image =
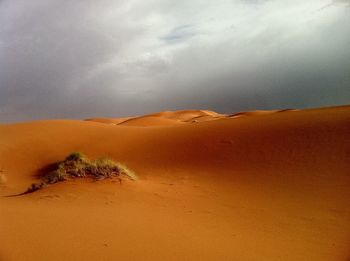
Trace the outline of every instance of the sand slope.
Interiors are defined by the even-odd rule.
[[[126,181],[121,184],[113,181],[92,182],[87,180],[74,181],[55,185],[30,195],[0,199],[0,235],[7,235],[0,238],[0,260],[7,260],[259,260],[348,260],[350,256],[350,174],[350,106],[332,108],[264,113],[250,113],[242,117],[232,117],[207,111],[193,111],[165,112],[127,119],[119,125],[90,121],[40,121],[0,126],[0,168],[7,181],[0,185],[1,195],[9,195],[21,192],[33,181],[38,170],[48,164],[59,160],[72,151],[82,151],[91,157],[108,156],[125,163],[139,175],[137,182]],[[207,120],[192,122],[203,117]]]

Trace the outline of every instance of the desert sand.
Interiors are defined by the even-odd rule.
[[[85,120],[50,120],[0,125],[0,261],[40,260],[294,260],[350,260],[350,106],[321,109],[247,112],[224,115],[209,111],[193,110],[155,113],[143,116],[111,119],[101,118]],[[136,173],[138,180],[133,181],[125,179],[121,184],[111,179],[96,182],[88,179],[80,179],[58,183],[33,193],[20,196],[11,196],[22,192],[35,181],[37,172],[47,165],[60,160],[73,151],[80,151],[92,158],[107,156],[126,165]]]

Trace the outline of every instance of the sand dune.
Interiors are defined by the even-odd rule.
[[[101,118],[87,119],[87,121],[91,121],[110,124],[130,126],[150,127],[153,126],[164,126],[182,123],[191,123],[207,121],[213,120],[221,118],[226,117],[226,115],[219,114],[215,112],[206,110],[183,110],[179,111],[172,111],[160,112],[146,115],[137,117],[120,118],[116,119]]]
[[[168,111],[155,113],[148,115],[151,116],[155,116],[167,118],[172,119],[180,120],[184,121],[200,116],[217,116],[222,115],[215,112],[207,110],[180,110],[178,111]]]
[[[86,121],[90,121],[102,123],[108,124],[117,125],[125,121],[130,119],[132,117],[126,117],[124,118],[94,118],[84,120]]]
[[[0,234],[0,256],[1,260],[236,260],[348,260],[350,256],[350,189],[350,106],[295,111],[245,112],[243,117],[235,117],[243,114],[222,115],[209,111],[190,110],[158,113],[128,119],[92,119],[88,121],[64,120],[38,121],[0,126],[0,172],[5,178],[0,190],[2,196],[20,193],[36,180],[35,175],[40,168],[61,159],[73,151],[81,151],[93,158],[105,155],[120,161],[135,171],[140,180],[134,182],[125,180],[121,185],[111,180],[96,182],[81,180],[64,182],[21,197],[0,197]]]
[[[233,118],[243,117],[248,116],[258,116],[272,114],[280,112],[292,111],[296,111],[295,110],[291,110],[287,109],[289,110],[263,110],[247,111],[235,113],[228,116],[228,117]]]
[[[119,125],[128,126],[140,126],[144,127],[159,126],[164,126],[178,124],[183,123],[179,120],[166,118],[165,117],[147,116],[141,116],[143,117],[138,117],[132,118],[119,124]]]

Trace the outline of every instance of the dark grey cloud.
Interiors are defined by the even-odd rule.
[[[156,0],[148,1],[120,1],[104,0],[100,1],[14,0],[0,1],[0,121],[17,121],[47,118],[83,118],[97,116],[114,117],[168,109],[195,108],[207,108],[223,112],[252,109],[265,109],[293,107],[299,108],[350,103],[350,31],[349,0],[273,1],[224,0],[216,2],[199,0],[189,1]],[[320,9],[331,4],[331,8]]]

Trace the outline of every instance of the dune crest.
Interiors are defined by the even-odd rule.
[[[110,124],[126,126],[138,126],[142,127],[159,126],[166,126],[185,123],[191,123],[207,121],[215,120],[221,118],[226,117],[226,115],[220,114],[213,111],[205,110],[180,110],[178,111],[171,111],[159,112],[141,116],[121,118],[112,119],[104,118],[97,118],[87,119],[87,121],[91,121]]]
[[[103,123],[108,124],[117,125],[125,121],[130,119],[132,117],[125,117],[123,118],[97,118],[85,119],[85,121],[89,121]]]

